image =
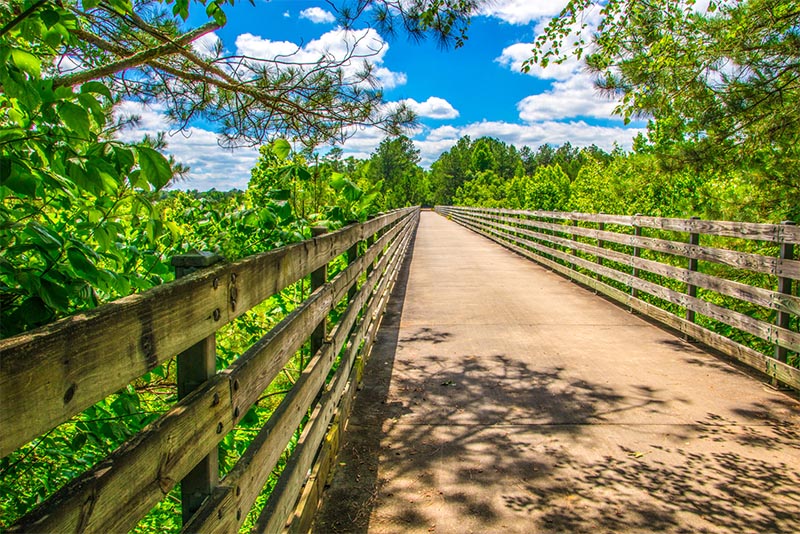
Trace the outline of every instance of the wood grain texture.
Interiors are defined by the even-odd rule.
[[[335,359],[347,340],[347,335],[370,294],[371,283],[384,271],[379,267],[373,271],[373,280],[363,285],[354,302],[347,310],[319,352],[309,362],[292,388],[248,447],[246,451],[221,483],[221,489],[205,502],[198,512],[184,528],[186,532],[207,532],[226,533],[238,530],[295,431],[320,391]],[[238,367],[231,375],[232,380],[241,384],[234,394],[234,402],[243,416],[285,364],[287,359],[299,348],[306,338],[293,339],[272,344],[282,355],[264,360],[253,359],[254,365]],[[332,294],[330,306],[322,317],[347,293],[354,280],[366,269],[366,265],[388,242],[392,242],[381,260],[391,259],[398,250],[403,230],[410,228],[413,221],[409,219],[406,225],[398,225],[381,237],[374,246],[318,291],[331,287]],[[265,373],[260,366],[268,363],[270,373]],[[307,332],[306,339],[311,333],[312,329]]]
[[[413,207],[385,214],[360,225],[353,225],[327,235],[250,257],[237,262],[208,269],[137,295],[133,295],[18,336],[0,341],[0,428],[0,457],[5,456],[20,446],[123,387],[215,331],[254,306],[344,252],[355,243],[412,213]]]
[[[372,343],[367,343],[361,351],[359,349],[370,331],[374,329],[377,321],[372,318],[376,313],[382,314],[386,302],[381,298],[386,286],[393,276],[393,272],[405,256],[405,250],[409,235],[404,235],[400,251],[392,256],[392,263],[381,277],[375,292],[369,291],[370,300],[356,330],[348,341],[346,352],[331,382],[322,396],[303,432],[296,448],[258,519],[253,532],[271,533],[280,531],[289,519],[305,483],[308,471],[316,473],[309,483],[314,484],[315,480],[327,478],[325,470],[312,464],[331,423],[338,433],[343,412],[349,415],[349,405],[336,409],[343,396],[354,391],[360,378],[354,364],[359,353],[369,351]],[[321,452],[320,456],[324,458],[332,453],[335,458],[335,448],[329,446],[334,440],[329,436],[326,441],[327,449]],[[374,278],[366,281],[365,286],[373,287]],[[336,421],[333,414],[337,414]]]
[[[683,257],[712,262],[736,268],[800,280],[800,261],[779,258],[712,247],[693,245],[687,243],[655,238],[638,236],[575,226],[569,226],[555,223],[525,220],[517,218],[493,216],[484,214],[460,213],[461,217],[471,217],[475,220],[481,219],[502,221],[527,227],[547,230],[571,236],[576,235],[620,244]]]
[[[311,470],[311,474],[302,490],[290,522],[285,532],[296,533],[304,533],[309,531],[323,495],[323,489],[333,476],[336,465],[335,461],[341,446],[341,437],[346,430],[355,396],[358,390],[357,385],[361,381],[365,363],[369,358],[376,335],[381,322],[383,312],[397,277],[402,261],[396,263],[390,276],[383,280],[377,294],[380,297],[377,308],[372,314],[370,326],[364,341],[365,343],[362,353],[356,360],[332,424]],[[264,530],[263,532],[278,532],[276,531]]]
[[[43,504],[18,522],[7,532],[53,533],[72,532],[105,534],[111,532],[127,532],[159,501],[204,457],[216,448],[217,443],[233,426],[230,386],[225,376],[217,375],[213,379],[181,401],[165,415],[118,449],[97,466],[64,487]]]
[[[687,269],[651,260],[636,257],[609,249],[545,234],[526,229],[503,224],[497,224],[493,226],[512,233],[524,235],[545,242],[549,242],[593,255],[599,258],[609,259],[621,264],[628,265],[699,287],[712,290],[724,295],[730,296],[740,300],[775,310],[796,314],[800,314],[800,297],[769,290]]]
[[[176,405],[166,414],[122,446],[103,462],[63,488],[50,499],[19,521],[9,532],[127,532],[204,457],[211,452],[222,438],[247,411],[241,408],[245,389],[239,386],[253,382],[238,382],[244,375],[230,369],[216,375]],[[384,241],[378,240],[374,248],[331,282],[312,295],[264,338],[252,354],[262,351],[280,354],[293,352],[308,336],[316,323],[322,320],[366,267],[369,257],[381,252]],[[381,220],[390,225],[401,219],[406,222],[395,225],[385,234],[386,240],[410,225],[415,218],[415,210],[404,210],[398,219],[391,214]],[[208,280],[206,272],[197,279]],[[238,277],[231,282],[242,282]]]
[[[468,212],[524,216],[530,219],[546,218],[566,221],[575,220],[583,222],[615,224],[690,233],[697,233],[725,237],[764,241],[776,243],[800,243],[800,227],[791,225],[725,221],[717,221],[639,216],[631,216],[569,212],[515,210],[496,208],[481,208],[460,207],[454,208],[464,213]]]

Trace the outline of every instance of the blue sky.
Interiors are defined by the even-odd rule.
[[[370,58],[388,103],[403,101],[418,113],[420,127],[408,133],[420,151],[423,165],[427,166],[465,134],[472,137],[491,136],[519,147],[526,145],[535,148],[544,143],[559,145],[567,141],[578,146],[596,145],[609,150],[616,143],[628,149],[641,124],[624,125],[621,119],[611,116],[615,104],[598,95],[577,60],[522,74],[519,66],[530,55],[531,43],[550,18],[561,10],[566,0],[496,0],[471,22],[468,41],[462,48],[442,50],[433,42],[412,42],[402,33],[390,38],[356,24],[362,43],[380,51]],[[213,46],[219,39],[227,52],[267,58],[291,51],[306,59],[318,56],[323,49],[335,53],[343,48],[342,41],[354,37],[338,27],[330,4],[314,0],[256,0],[256,6],[240,1],[234,8],[226,7],[228,25],[203,39],[197,46]],[[255,149],[224,150],[218,146],[213,124],[199,123],[183,132],[175,132],[157,104],[144,109],[130,102],[122,110],[142,117],[137,130],[127,132],[124,137],[140,137],[143,132],[167,131],[168,152],[191,167],[190,179],[180,188],[215,189],[245,188],[258,154]],[[360,128],[342,147],[346,154],[366,159],[385,136],[380,130]],[[189,21],[204,22],[202,9]]]

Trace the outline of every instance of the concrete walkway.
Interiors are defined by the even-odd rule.
[[[732,366],[565,279],[433,213],[423,212],[411,260],[400,277],[354,409],[340,463],[314,527],[317,533],[497,532],[538,533],[800,533],[800,404]]]

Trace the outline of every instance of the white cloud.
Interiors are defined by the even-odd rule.
[[[405,73],[401,72],[395,72],[385,67],[378,67],[373,70],[373,75],[377,80],[379,85],[385,89],[389,89],[407,84],[407,77]]]
[[[289,11],[285,11],[283,14],[284,19],[285,18],[289,18],[291,17],[291,13]]]
[[[187,181],[176,183],[175,188],[206,190],[213,188],[220,190],[228,190],[233,188],[246,189],[250,176],[250,170],[254,167],[259,155],[256,148],[225,149],[219,145],[217,136],[214,132],[196,127],[190,127],[184,131],[178,132],[165,113],[165,107],[159,104],[148,106],[124,100],[115,110],[117,116],[137,116],[141,119],[134,127],[125,129],[118,134],[119,139],[125,141],[138,141],[146,134],[155,135],[160,132],[166,132],[167,149],[163,150],[165,154],[174,156],[177,161],[191,167]]]
[[[525,24],[548,17],[552,17],[560,13],[566,4],[568,0],[494,0],[496,1],[486,3],[479,14],[487,16],[495,17],[512,24]]]
[[[565,81],[557,81],[552,84],[551,89],[539,94],[531,95],[518,102],[517,107],[521,119],[529,123],[539,121],[580,117],[611,118],[617,103],[599,94],[595,88],[592,79],[586,75],[576,75]]]
[[[287,41],[273,41],[248,33],[239,35],[236,40],[237,54],[270,61],[276,60],[290,65],[313,65],[320,61],[340,62],[345,76],[354,76],[363,69],[365,62],[374,67],[374,76],[384,89],[390,89],[406,83],[406,77],[404,73],[393,72],[382,64],[389,45],[374,29],[348,30],[338,28],[328,32],[304,45],[300,45]]]
[[[114,112],[115,118],[130,117],[137,117],[138,121],[135,126],[135,132],[132,127],[125,127],[118,137],[125,141],[140,140],[146,134],[154,134],[163,131],[169,131],[173,126],[166,115],[166,106],[160,103],[152,104],[144,104],[125,100],[114,107]]]
[[[220,45],[221,41],[218,35],[213,31],[202,36],[193,42],[191,46],[198,55],[203,58],[210,58],[215,56],[217,50]]]
[[[425,101],[421,103],[411,98],[400,101],[406,105],[420,117],[438,119],[452,119],[459,116],[459,112],[446,100],[435,96],[431,96]]]
[[[542,67],[538,65],[532,65],[528,73],[530,75],[542,79],[566,80],[582,70],[583,65],[574,55],[569,55],[563,63],[551,63],[546,67]],[[524,61],[528,60],[532,55],[533,43],[518,43],[504,48],[500,56],[495,59],[497,62],[515,72],[521,72]]]
[[[571,26],[569,37],[565,39],[566,44],[561,48],[559,56],[566,59],[560,63],[551,60],[547,67],[542,67],[537,64],[531,65],[527,74],[542,79],[565,80],[582,71],[584,67],[582,60],[579,60],[575,54],[576,48],[574,44],[576,40],[584,42],[583,49],[584,55],[590,52],[593,46],[593,37],[602,18],[600,11],[594,8],[583,14],[580,20]],[[524,62],[533,56],[534,42],[524,42],[514,44],[504,48],[500,56],[495,61],[515,72],[520,72]],[[538,21],[534,28],[534,35],[538,36],[543,34],[552,18],[543,18]]]
[[[333,14],[319,7],[311,7],[300,11],[299,15],[301,19],[306,19],[318,24],[323,23],[332,23],[336,20]]]
[[[448,140],[449,143],[454,139],[458,139],[459,135],[459,130],[455,127],[447,125],[433,129],[429,132],[426,138],[427,141],[433,141]]]
[[[284,41],[273,41],[248,33],[238,35],[235,42],[237,49],[237,54],[247,56],[258,59],[271,59],[289,57],[294,55],[302,51],[301,47],[292,42]],[[320,54],[317,58],[322,56]]]
[[[344,157],[351,156],[360,159],[368,159],[382,141],[386,136],[386,132],[374,126],[361,126],[350,131],[351,135],[346,141],[338,146],[343,149]]]

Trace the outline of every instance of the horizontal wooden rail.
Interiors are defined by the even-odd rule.
[[[232,263],[204,270],[146,292],[121,299],[93,310],[0,342],[0,406],[4,407],[0,414],[0,458],[109,395],[209,335],[267,298],[343,253],[351,246],[407,215],[403,210],[377,217],[362,225],[352,225],[339,231]]]
[[[800,334],[797,330],[797,317],[800,313],[800,298],[792,291],[792,280],[800,280],[800,262],[792,257],[792,248],[800,236],[796,226],[789,224],[762,224],[647,217],[438,206],[435,210],[455,221],[513,250],[593,288],[706,344],[754,367],[783,383],[800,390],[800,370],[786,363],[789,352],[800,353]],[[760,339],[772,346],[777,358],[697,324],[698,314]],[[780,245],[781,254],[774,257],[725,247],[729,239],[744,239]],[[775,289],[760,287],[723,276],[720,272],[733,274],[752,272],[775,276],[778,281]],[[656,303],[651,297],[687,311],[684,318]],[[713,236],[715,246],[700,245],[700,237]],[[642,227],[654,231],[659,237],[640,235]],[[609,229],[614,226],[631,228],[630,233]],[[724,299],[707,300],[715,294],[737,300]],[[773,323],[763,319],[771,314],[778,318]],[[753,309],[762,310],[760,316],[751,315]],[[669,231],[681,235],[664,238]],[[649,251],[648,257],[642,257],[641,250]],[[707,291],[698,294],[697,288]]]
[[[122,532],[130,530],[234,428],[294,355],[339,302],[346,298],[348,307],[320,349],[309,362],[295,384],[238,461],[184,525],[185,532],[237,532],[305,415],[311,411],[318,419],[304,435],[314,432],[298,450],[304,466],[320,446],[318,425],[327,428],[338,408],[356,358],[364,358],[370,344],[361,344],[382,313],[387,289],[404,257],[418,220],[417,207],[392,212],[314,239],[199,273],[129,299],[127,305],[111,304],[91,313],[3,342],[3,382],[21,389],[18,380],[31,380],[30,367],[21,363],[6,365],[6,359],[30,356],[36,349],[48,356],[40,362],[58,362],[59,358],[78,359],[73,350],[90,349],[98,366],[120,367],[119,361],[136,361],[145,356],[140,349],[120,342],[120,331],[137,334],[135,311],[152,310],[151,338],[158,363],[170,357],[164,348],[177,352],[213,334],[216,328],[341,255],[349,253],[347,267],[317,290],[227,368],[213,376],[177,403],[172,409],[93,468],[65,486],[12,527],[8,532]],[[69,418],[77,408],[62,408],[38,414],[28,409],[26,425],[6,442],[11,448]],[[83,396],[79,406],[109,395],[151,367],[150,363],[91,384],[97,392]],[[205,307],[226,305],[226,316],[213,314],[206,328],[195,328],[182,318],[186,304],[198,299]],[[281,522],[285,522],[302,489],[307,469],[300,472],[287,471],[292,484],[282,484]],[[116,319],[123,324],[114,330],[116,347],[103,342]],[[65,342],[70,329],[79,328],[82,338],[71,346]],[[340,354],[342,360],[329,387],[324,384]],[[38,387],[40,401],[55,406],[54,400]],[[366,241],[372,244],[359,256],[354,245]],[[105,356],[93,349],[92,339],[106,347]],[[164,300],[174,305],[180,300],[185,307],[174,306],[170,315]],[[89,388],[78,374],[69,378]],[[202,322],[200,311],[187,314]],[[171,326],[180,342],[169,339]],[[228,281],[224,290],[219,279]],[[221,300],[214,293],[226,293]]]
[[[740,269],[792,278],[800,280],[800,261],[769,257],[756,254],[690,244],[662,239],[643,237],[627,234],[622,234],[611,231],[603,231],[555,223],[532,221],[534,220],[488,215],[484,215],[482,219],[500,222],[504,221],[515,224],[557,232],[572,236],[578,236],[602,240],[682,257],[712,262]]]
[[[614,224],[622,226],[648,228],[690,233],[694,233],[777,243],[800,244],[800,226],[726,221],[708,221],[700,219],[684,219],[652,217],[638,215],[632,216],[570,212],[515,210],[496,208],[479,208],[481,212],[489,214],[502,214],[522,216],[528,218],[538,218],[595,223]]]

